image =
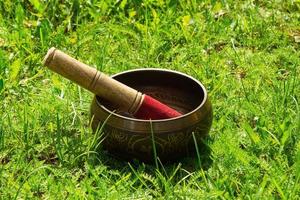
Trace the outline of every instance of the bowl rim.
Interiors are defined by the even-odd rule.
[[[104,110],[109,113],[110,118],[111,116],[111,115],[122,119],[127,120],[138,122],[147,122],[147,123],[151,122],[153,123],[166,122],[183,119],[184,118],[188,117],[199,110],[204,105],[207,100],[207,93],[206,89],[202,83],[193,77],[182,72],[177,71],[168,69],[160,68],[137,68],[139,69],[134,69],[128,70],[114,74],[111,77],[113,78],[117,76],[133,72],[146,71],[160,71],[169,72],[183,76],[187,77],[195,82],[200,86],[202,90],[204,95],[202,100],[200,104],[194,109],[189,112],[177,117],[167,119],[163,119],[151,120],[153,119],[148,120],[132,118],[128,117],[118,114],[113,111],[110,110],[103,105],[98,101],[98,96],[96,96],[96,101],[97,105],[101,107]]]

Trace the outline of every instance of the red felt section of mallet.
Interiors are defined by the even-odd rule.
[[[166,105],[162,103],[147,95],[146,96],[145,94],[144,99],[139,109],[135,114],[134,116],[139,119],[147,119],[145,120],[153,119],[151,120],[165,119],[177,117],[182,115],[182,114]]]

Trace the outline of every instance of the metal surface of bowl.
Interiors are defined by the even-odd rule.
[[[208,99],[207,93],[204,87],[200,82],[188,75],[174,71],[162,69],[151,69],[150,68],[126,71],[112,76],[115,79],[129,86],[153,97],[179,111],[184,114],[182,116],[170,119],[158,120],[142,120],[133,118],[117,111],[115,107],[97,96],[94,97],[91,107],[92,127],[94,131],[104,123],[103,130],[105,138],[102,144],[104,148],[109,152],[119,157],[127,159],[138,159],[145,162],[152,162],[154,159],[153,138],[154,138],[157,155],[163,162],[176,160],[185,156],[193,154],[195,146],[192,134],[193,132],[199,142],[200,138],[207,135],[210,129],[212,122],[212,109],[211,104]]]

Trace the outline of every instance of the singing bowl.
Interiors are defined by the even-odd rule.
[[[207,92],[205,88],[199,81],[188,75],[175,71],[160,69],[151,69],[150,68],[126,71],[112,76],[115,79],[135,89],[153,97],[184,114],[175,118],[159,120],[146,120],[136,119],[124,113],[118,112],[116,107],[98,96],[94,97],[91,107],[92,130],[97,131],[101,126],[104,138],[102,147],[112,154],[120,158],[128,160],[137,159],[149,163],[154,162],[154,151],[161,161],[165,162],[177,160],[183,157],[193,155],[195,151],[195,145],[199,145],[201,138],[208,135],[212,122],[213,117],[211,104],[208,98]]]

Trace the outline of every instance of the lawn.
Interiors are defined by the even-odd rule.
[[[0,199],[207,199],[300,199],[300,12],[300,0],[273,0],[269,1],[255,0],[238,1],[192,0],[181,1],[171,0],[98,0],[48,0],[1,0],[0,5],[0,194]],[[102,150],[89,154],[94,137],[90,124],[89,108],[93,95],[85,90],[42,67],[42,59],[52,45],[110,75],[129,69],[155,67],[175,70],[188,74],[202,82],[206,87],[213,106],[214,118],[209,137],[205,138],[198,157],[185,158],[176,162],[158,166],[145,164],[137,160],[130,162],[115,159]]]

